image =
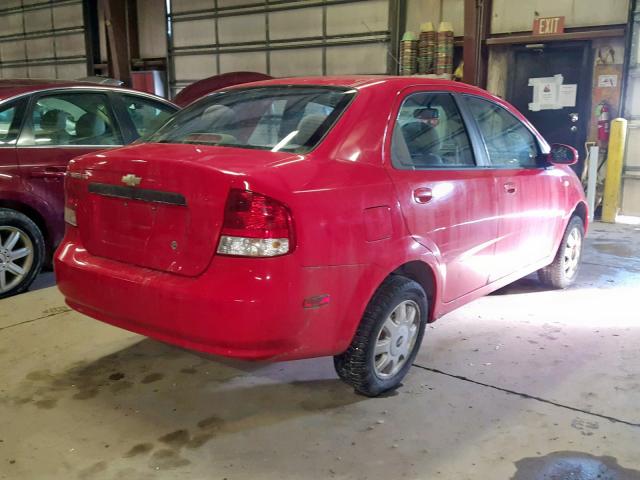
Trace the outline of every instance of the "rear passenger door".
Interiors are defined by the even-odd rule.
[[[15,200],[17,196],[22,194],[26,191],[23,185],[17,161],[16,145],[22,122],[25,106],[28,99],[24,98],[7,102],[0,106],[0,200]]]
[[[19,168],[32,193],[40,197],[48,210],[47,214],[56,219],[52,240],[54,246],[60,240],[63,233],[64,177],[68,162],[76,156],[111,147],[122,146],[122,135],[115,120],[107,92],[62,91],[53,93],[45,93],[33,97],[27,110],[17,149]]]
[[[414,88],[404,92],[394,112],[393,131],[386,167],[395,185],[408,228],[416,240],[431,250],[439,259],[444,281],[442,298],[444,302],[450,302],[487,284],[494,253],[494,243],[498,233],[494,178],[483,165],[484,157],[475,150],[456,100],[451,94]]]
[[[493,281],[520,270],[550,255],[558,230],[561,226],[566,190],[562,185],[566,175],[562,171],[544,163],[541,157],[541,148],[537,138],[528,127],[504,107],[487,99],[471,95],[463,95],[463,100],[479,129],[489,163],[491,174],[495,180],[499,218],[498,239],[496,246],[496,260],[489,280]]]

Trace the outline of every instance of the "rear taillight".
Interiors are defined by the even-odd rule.
[[[292,218],[289,209],[282,203],[264,195],[250,191],[238,189],[231,189],[226,202],[221,235],[217,250],[217,254],[253,257],[270,257],[282,255],[289,253],[294,249],[294,239]]]
[[[64,218],[66,223],[73,226],[77,226],[77,219],[76,214],[80,190],[84,184],[83,180],[87,179],[85,174],[78,172],[67,172],[65,179],[65,197]]]
[[[68,206],[64,206],[64,219],[66,223],[72,226],[77,226],[77,224],[76,209]]]

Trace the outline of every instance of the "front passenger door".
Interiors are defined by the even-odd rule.
[[[41,94],[32,99],[18,143],[17,155],[20,170],[32,193],[38,196],[46,206],[48,218],[54,218],[52,236],[52,244],[57,245],[63,236],[64,177],[68,162],[74,157],[99,150],[122,145],[121,133],[114,119],[107,94],[100,92],[64,92]]]
[[[566,189],[561,186],[564,176],[559,169],[541,163],[540,145],[535,135],[516,117],[504,107],[487,99],[465,94],[464,100],[480,131],[490,164],[490,170],[495,180],[499,214],[498,241],[496,245],[496,260],[491,273],[491,282],[535,263],[551,254],[558,230],[561,226]]]

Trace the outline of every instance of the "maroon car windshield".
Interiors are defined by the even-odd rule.
[[[355,90],[330,87],[271,86],[240,89],[217,93],[204,98],[178,113],[170,121],[146,141],[152,143],[182,143],[237,147],[242,148],[305,153],[313,149],[327,133],[348,105],[355,94]]]

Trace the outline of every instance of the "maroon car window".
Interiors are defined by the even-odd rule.
[[[176,111],[175,107],[171,107],[160,102],[134,95],[122,95],[125,108],[131,119],[139,137],[144,137],[154,132],[167,121],[168,118]]]
[[[304,153],[313,149],[330,129],[347,106],[356,91],[335,88],[275,86],[234,90],[208,96],[178,113],[153,135],[148,138],[148,142],[169,143],[188,143]]]
[[[492,165],[502,167],[536,167],[538,163],[539,151],[538,143],[532,132],[514,116],[502,107],[490,101],[471,96],[464,96],[472,114],[476,121],[484,139],[489,159]]]
[[[20,100],[0,107],[0,146],[14,146],[19,132],[24,101]]]
[[[30,122],[31,130],[28,136],[23,134],[24,142],[21,138],[21,144],[26,145],[51,146],[82,145],[92,146],[113,145],[119,145],[123,143],[111,113],[107,96],[99,93],[61,93],[41,97],[36,101],[30,116]]]
[[[395,167],[401,169],[442,168],[472,167],[476,165],[469,137],[462,117],[455,102],[450,94],[421,92],[410,95],[405,99],[398,113],[392,139],[392,162]]]

